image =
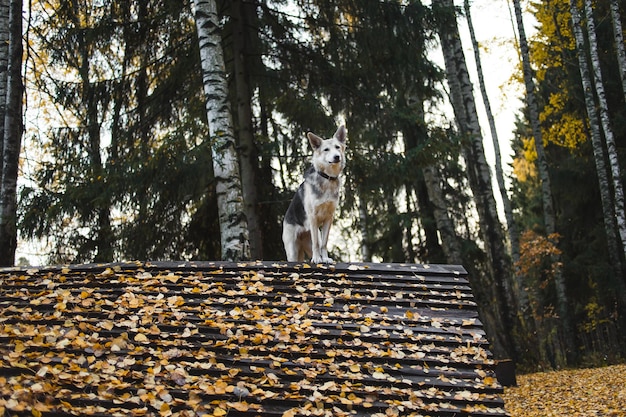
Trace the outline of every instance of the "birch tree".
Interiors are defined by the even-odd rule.
[[[522,59],[523,75],[526,92],[526,102],[528,109],[530,122],[537,154],[537,166],[540,178],[542,195],[544,225],[546,234],[549,235],[556,232],[556,222],[553,204],[552,188],[548,166],[544,148],[543,139],[539,121],[539,110],[535,96],[535,85],[532,68],[530,63],[529,48],[525,32],[522,15],[520,0],[513,0],[518,31],[520,52]]]
[[[522,15],[520,0],[513,0],[514,4],[522,63],[524,83],[526,90],[526,102],[537,155],[537,167],[540,179],[543,208],[543,215],[545,232],[548,237],[556,232],[556,217],[553,205],[552,187],[543,141],[543,137],[539,121],[539,110],[535,95],[535,85],[533,73],[531,66],[528,42],[526,37]],[[561,268],[558,268],[555,273],[554,281],[559,313],[563,323],[562,329],[566,348],[571,349],[574,345],[574,337],[572,331],[565,283]],[[554,265],[561,265],[556,254],[553,260]]]
[[[474,53],[477,69],[477,74],[481,93],[486,112],[494,149],[495,163],[495,174],[503,205],[509,239],[511,247],[511,255],[514,263],[519,259],[519,246],[518,231],[513,218],[513,212],[511,202],[506,188],[503,170],[503,166],[498,136],[494,118],[486,88],[482,66],[479,45],[476,38],[471,13],[469,0],[464,0],[464,7]]]
[[[620,12],[619,10],[620,4],[618,0],[610,0],[610,6],[613,29],[619,67],[619,71],[622,85],[622,89],[624,96],[625,101],[626,99],[626,54]]]
[[[22,135],[23,131],[22,110],[23,85],[21,72],[22,58],[22,0],[11,0],[9,18],[9,50],[6,83],[6,105],[4,115],[4,124],[2,153],[2,179],[0,189],[0,266],[10,266],[14,264],[17,241],[17,182]]]
[[[218,203],[222,253],[222,259],[232,261],[245,260],[250,258],[248,231],[241,185],[241,181],[229,102],[219,23],[215,0],[194,0],[194,14],[198,37],[204,91],[206,98],[206,109],[209,126],[215,182]]]
[[[491,297],[492,308],[498,309],[496,315],[502,327],[498,331],[502,337],[499,355],[513,355],[513,346],[508,331],[513,325],[511,312],[508,307],[514,305],[510,286],[511,272],[510,259],[506,252],[502,228],[498,218],[495,200],[492,187],[490,170],[486,161],[473,93],[454,12],[453,0],[438,0],[444,12],[450,14],[445,16],[440,25],[440,36],[452,105],[459,130],[468,140],[465,155],[465,159],[468,169],[468,177],[478,214],[481,233],[487,255],[490,280],[497,290]]]
[[[624,207],[624,193],[619,162],[615,140],[609,117],[609,112],[600,65],[600,61],[596,36],[595,25],[591,0],[585,0],[584,5],[587,27],[587,32],[589,43],[589,49],[593,71],[592,76],[599,106],[600,119],[606,145],[611,175],[613,182],[613,192],[617,227],[623,248],[626,255],[626,215]],[[572,10],[572,15],[577,14],[576,5],[573,0],[570,3]],[[583,51],[584,50],[579,50],[579,54]]]

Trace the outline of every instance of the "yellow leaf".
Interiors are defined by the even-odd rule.
[[[282,414],[282,417],[294,417],[296,414],[296,409],[290,409],[286,411]]]
[[[16,341],[14,352],[19,353],[23,352],[26,348],[22,341],[18,341],[20,340]]]
[[[226,410],[225,410],[220,407],[216,407],[213,412],[213,416],[219,417],[224,416],[227,414]]]
[[[111,321],[104,321],[99,323],[99,326],[106,330],[112,330],[114,326],[114,323]]]
[[[236,410],[241,412],[245,412],[249,410],[249,404],[244,401],[243,402],[239,401],[241,402],[231,402],[227,403],[228,405]]]
[[[137,342],[142,342],[140,343],[148,342],[148,339],[146,335],[141,333],[139,333],[134,337],[134,341]]]

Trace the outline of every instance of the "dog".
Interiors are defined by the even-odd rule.
[[[282,238],[288,262],[294,261],[303,262],[305,254],[311,257],[311,262],[315,264],[335,262],[328,256],[327,247],[330,228],[332,224],[335,210],[338,204],[341,185],[340,175],[345,167],[346,131],[345,125],[341,125],[331,139],[324,139],[310,132],[306,135],[313,150],[312,165],[304,172],[304,182],[300,185],[293,198],[284,217]]]

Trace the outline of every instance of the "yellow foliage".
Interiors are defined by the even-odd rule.
[[[522,138],[523,148],[522,156],[520,157],[514,158],[513,165],[513,172],[514,174],[520,182],[525,182],[531,179],[535,179],[537,176],[537,170],[534,161],[536,161],[537,157],[536,151],[534,145],[534,139],[530,138],[526,139]]]
[[[574,150],[587,140],[587,136],[584,127],[584,122],[573,114],[566,111],[567,104],[570,100],[566,89],[564,86],[559,92],[551,94],[547,103],[540,114],[540,121],[544,127],[542,132],[544,143],[552,143]]]
[[[538,83],[544,80],[548,70],[564,66],[562,51],[567,50],[571,50],[575,49],[575,41],[570,26],[571,16],[569,12],[569,0],[557,0],[549,2],[539,2],[533,3],[535,9],[533,12],[541,28],[531,42],[531,54],[534,66],[538,69],[536,72]]]
[[[582,143],[586,142],[587,138],[583,121],[571,114],[567,113],[562,115],[560,119],[550,125],[543,135],[546,141],[557,144],[561,146],[569,148],[571,150],[578,149]]]

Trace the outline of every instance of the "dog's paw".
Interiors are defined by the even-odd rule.
[[[315,257],[311,259],[311,263],[316,264],[327,264],[334,263],[334,261],[333,259],[328,257],[324,257],[320,256],[321,257]]]

